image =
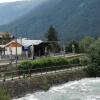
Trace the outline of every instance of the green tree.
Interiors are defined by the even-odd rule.
[[[94,41],[94,38],[93,38],[89,36],[88,36],[84,38],[79,42],[79,47],[81,52],[86,52],[87,50]]]
[[[73,47],[72,47],[74,44],[75,53],[79,53],[80,49],[79,51],[79,43],[76,41],[71,41],[66,47],[65,49],[68,54],[69,51],[69,53],[73,52]]]
[[[91,44],[87,51],[87,55],[88,54],[91,61],[89,65],[86,70],[89,75],[95,77],[100,77],[100,39],[99,37],[96,41]]]
[[[92,43],[87,51],[88,54],[91,59],[91,63],[98,63],[96,64],[100,65],[100,38],[99,38],[93,43]]]
[[[59,52],[61,48],[60,43],[59,45],[60,41],[59,43],[59,38],[58,33],[53,26],[50,26],[47,33],[46,33],[45,37],[47,41],[49,44],[49,49],[54,52]]]
[[[4,39],[8,39],[11,38],[11,33],[7,32],[4,32],[4,34],[2,34],[2,36]]]
[[[4,32],[0,35],[2,35],[2,40],[1,38],[2,44],[5,44],[11,41],[12,39],[11,33],[7,32]]]

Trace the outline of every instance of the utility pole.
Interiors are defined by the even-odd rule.
[[[22,36],[21,38],[20,36],[21,47],[23,43],[23,41]],[[21,48],[22,50],[21,54],[22,58],[23,61],[23,48]]]
[[[16,33],[16,40],[15,38],[16,44],[16,58],[15,56],[16,60],[16,68],[17,66],[18,61],[17,63],[18,58],[17,47],[17,30]]]
[[[9,50],[10,48],[10,64],[12,64],[12,47],[10,46]]]
[[[32,45],[32,59],[34,59],[34,45]]]

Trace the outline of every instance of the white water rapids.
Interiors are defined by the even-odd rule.
[[[59,86],[53,87],[48,91],[46,92],[38,92],[31,94],[29,94],[24,97],[16,99],[12,99],[15,100],[100,100],[100,78],[92,78],[88,79],[84,79],[77,81],[69,82],[65,84]]]

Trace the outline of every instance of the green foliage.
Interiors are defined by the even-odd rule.
[[[0,42],[0,44],[6,44],[12,40],[14,38],[10,35],[12,34],[8,32],[1,32],[2,39],[1,37]]]
[[[6,89],[2,87],[0,87],[0,100],[10,100],[10,97]]]
[[[53,26],[50,26],[48,30],[48,31],[45,36],[48,42],[49,41],[59,41],[58,37],[58,33]]]
[[[91,62],[91,63],[86,70],[90,77],[91,76],[96,77],[100,77],[100,38],[99,38],[93,43],[92,43],[88,49],[87,54],[89,55]]]
[[[43,76],[43,78],[41,80],[40,88],[45,91],[48,91],[50,89],[50,85],[48,81],[47,77]]]
[[[86,52],[87,50],[94,41],[94,39],[92,37],[88,36],[84,38],[80,41],[79,46],[81,52]]]
[[[91,64],[87,67],[89,68],[86,68],[86,70],[89,76],[92,77],[100,77],[100,66],[98,66],[98,65],[94,63],[95,64]]]
[[[59,57],[45,57],[47,58],[43,58],[33,61],[27,61],[23,62],[19,65],[18,66],[18,70],[23,70],[34,69],[38,68],[36,69],[40,68],[44,68],[45,71],[46,69],[45,68],[50,66],[50,68],[51,66],[53,70],[53,66],[67,65],[76,64],[80,64],[80,62],[79,57],[73,58],[67,59],[69,58]],[[70,67],[69,65],[68,67]]]
[[[91,64],[90,63],[90,58],[86,56],[82,56],[84,57],[80,57],[80,64],[84,66],[85,65]]]
[[[92,44],[91,45],[88,50],[87,52],[90,58],[91,58],[91,62],[94,63],[98,63],[96,64],[100,65],[100,38],[99,38]]]
[[[11,37],[11,33],[7,32],[3,32],[5,33],[1,36],[5,39],[10,39]]]
[[[31,69],[32,65],[32,62],[26,61],[22,62],[18,67],[18,69],[20,69],[24,70]]]
[[[45,37],[46,39],[49,43],[49,47],[51,51],[55,52],[59,52],[61,48],[59,42],[58,44],[59,38],[58,37],[58,33],[53,26],[50,26],[47,33],[46,33]]]
[[[80,59],[78,58],[73,58],[69,60],[69,64],[80,64]]]
[[[79,53],[80,49],[79,51],[79,45],[77,41],[72,41],[66,46],[65,51],[68,53],[72,53],[73,51],[72,45],[74,45],[75,53]]]

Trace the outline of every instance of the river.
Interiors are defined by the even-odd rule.
[[[24,97],[17,99],[12,99],[15,100],[100,100],[100,78],[91,78],[87,79],[83,79],[78,81],[69,82],[65,84],[54,87],[52,87],[49,91],[45,92],[37,92],[32,94],[28,94]]]

